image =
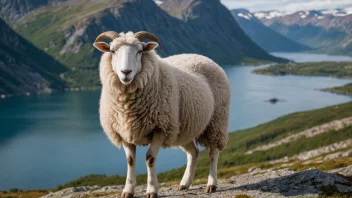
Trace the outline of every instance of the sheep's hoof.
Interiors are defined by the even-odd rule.
[[[183,185],[179,185],[178,187],[178,191],[187,190],[188,188],[187,187]]]
[[[132,193],[124,192],[123,192],[121,196],[121,198],[133,198],[133,194]]]
[[[147,193],[146,198],[157,198],[158,197],[157,193]]]
[[[210,193],[216,192],[217,186],[209,185],[207,185],[205,192]]]

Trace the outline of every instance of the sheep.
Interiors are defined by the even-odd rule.
[[[209,153],[210,167],[206,192],[210,193],[216,191],[217,181],[217,167],[219,151],[223,150],[227,144],[229,107],[230,101],[230,86],[226,75],[222,68],[210,59],[201,55],[191,54],[176,55],[165,58],[159,57],[154,49],[161,45],[157,37],[151,33],[142,31],[135,33],[130,32],[118,34],[112,31],[101,33],[96,39],[93,46],[104,53],[101,58],[99,67],[102,86],[100,105],[100,120],[102,128],[112,143],[118,147],[122,146],[125,150],[128,169],[126,181],[122,197],[133,197],[136,180],[135,172],[136,152],[136,146],[143,145],[150,145],[146,155],[146,163],[148,172],[146,197],[157,197],[158,187],[158,182],[154,165],[160,148],[179,147],[187,153],[187,166],[183,177],[177,190],[187,190],[192,183],[199,151],[196,144],[206,147]],[[101,41],[104,39],[112,39],[109,44]],[[146,43],[142,41],[146,39],[152,40]]]

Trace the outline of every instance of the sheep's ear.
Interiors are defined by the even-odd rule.
[[[151,42],[146,43],[142,43],[144,53],[145,52],[153,50],[159,46],[160,45],[156,42],[151,41]]]
[[[110,47],[107,43],[103,42],[94,42],[93,45],[94,47],[103,52],[111,52]]]

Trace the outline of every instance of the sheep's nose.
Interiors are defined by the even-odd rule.
[[[126,75],[127,75],[133,71],[131,70],[121,70],[121,72],[125,74]]]

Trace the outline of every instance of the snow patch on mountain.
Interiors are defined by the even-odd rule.
[[[254,16],[252,14],[248,13],[238,13],[237,15],[240,17],[244,18],[248,20],[249,20]]]
[[[340,16],[344,16],[351,15],[352,13],[352,6],[351,8],[335,9],[328,10],[314,11],[316,10],[308,11],[301,11],[295,12],[303,19],[308,17],[315,17],[318,19],[324,19],[326,15]],[[282,17],[287,15],[294,14],[294,13],[287,12],[274,10],[275,11],[265,11],[255,12],[254,14],[257,18],[262,19],[272,19],[278,17]]]
[[[260,19],[263,18],[270,19],[283,16],[287,15],[288,13],[283,12],[279,11],[266,11],[262,12],[258,12],[254,13],[255,16]]]

